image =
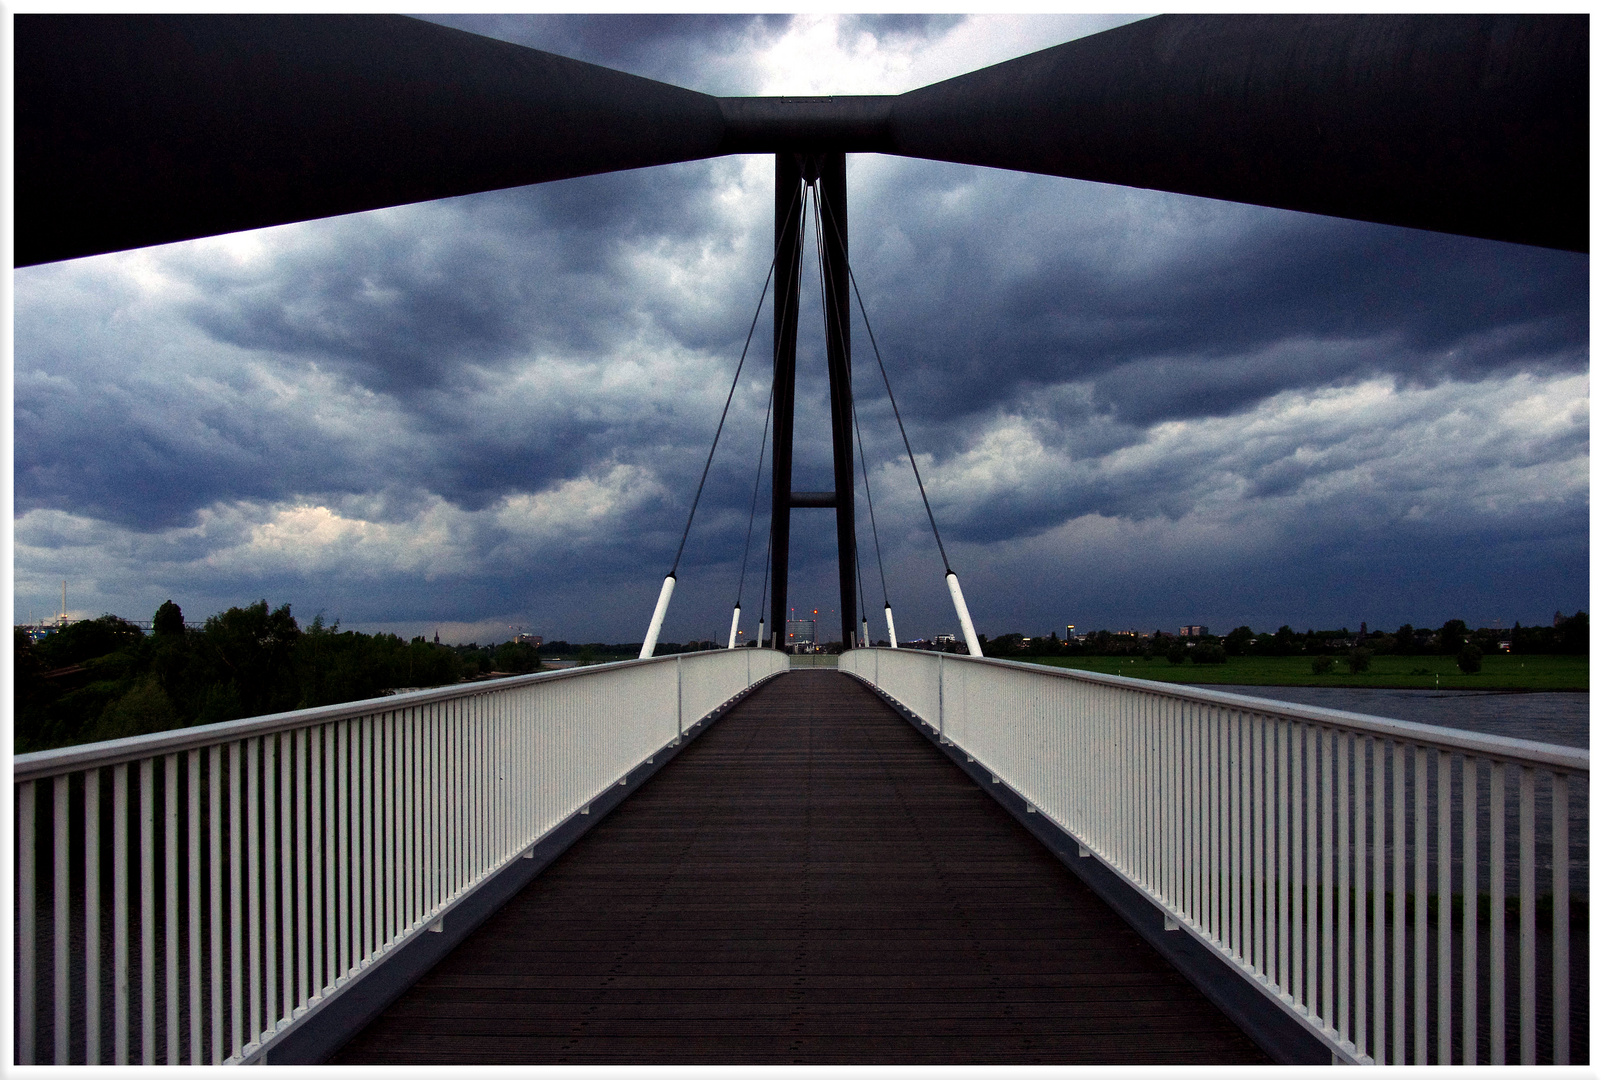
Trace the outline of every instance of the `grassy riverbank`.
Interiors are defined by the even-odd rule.
[[[1038,663],[1160,681],[1197,684],[1524,691],[1589,691],[1588,657],[1582,656],[1519,655],[1494,654],[1484,657],[1482,671],[1471,675],[1461,674],[1452,656],[1404,656],[1380,655],[1372,657],[1369,671],[1350,675],[1340,657],[1330,674],[1314,675],[1309,657],[1230,657],[1224,665],[1171,664],[1166,658],[1092,657],[1058,657],[1022,658]]]

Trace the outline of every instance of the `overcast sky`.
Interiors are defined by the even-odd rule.
[[[70,615],[145,618],[170,597],[193,619],[260,598],[361,629],[502,641],[512,626],[571,640],[639,641],[670,563],[772,253],[773,158],[752,155],[591,177],[15,271],[15,614],[19,621],[55,612],[65,578]],[[1588,258],[1579,255],[1061,179],[862,154],[848,159],[852,261],[949,551],[982,633],[1250,624],[1256,629],[1543,622],[1588,606]],[[1128,21],[1110,17],[507,16],[441,17],[448,24],[716,94],[896,93]],[[770,316],[766,306],[682,566],[664,640],[723,636],[737,589],[769,379]],[[859,317],[854,330],[856,387],[889,593],[903,637],[957,630],[932,541]],[[830,487],[829,431],[817,278],[804,274],[794,486]],[[836,608],[833,521],[826,510],[794,513],[791,602],[824,615]],[[746,633],[755,631],[768,515],[760,512],[743,593]],[[882,589],[860,492],[860,542],[870,611],[879,614]]]

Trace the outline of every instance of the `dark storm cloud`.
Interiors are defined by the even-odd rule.
[[[1281,390],[1385,372],[1428,383],[1444,377],[1475,378],[1504,369],[1580,370],[1587,365],[1587,258],[1572,254],[1071,181],[899,163],[884,170],[893,177],[855,207],[855,262],[871,294],[881,335],[917,366],[908,388],[926,416],[963,417],[980,404],[1007,403],[1020,386],[1069,380],[1091,382],[1096,405],[1134,423],[1216,414],[1223,407],[1245,407]],[[1375,348],[1311,348],[1302,359],[1287,355],[1291,342],[1376,343]],[[956,192],[977,212],[960,222],[940,204]],[[889,259],[875,234],[889,227],[906,240]],[[1144,258],[1160,225],[1167,234],[1160,258]],[[876,202],[883,199],[900,207],[893,220]]]
[[[579,179],[16,272],[15,458],[18,597],[51,593],[62,577],[105,582],[106,605],[143,618],[171,590],[210,610],[265,595],[355,622],[475,618],[524,608],[546,620],[538,632],[623,641],[637,635],[676,547],[772,251],[770,164],[730,159]],[[1182,621],[1322,619],[1370,592],[1395,597],[1396,622],[1450,618],[1429,597],[1541,596],[1550,609],[1586,595],[1588,272],[1587,257],[1052,178],[868,156],[850,158],[852,261],[944,535],[985,632],[1046,629],[1072,601],[1082,622],[1169,611]],[[800,26],[783,17],[450,17],[438,21],[715,93],[747,93],[766,83],[758,54]],[[721,634],[739,578],[768,380],[770,312],[765,308],[686,552],[667,637]],[[952,629],[937,557],[863,324],[853,334],[858,405],[891,592],[912,633]],[[794,486],[830,487],[829,417],[812,245],[803,274]],[[944,16],[852,16],[823,27],[844,57],[870,34],[897,59],[960,36],[970,24]],[[833,521],[814,510],[794,521],[792,590],[799,603],[835,604]],[[767,517],[764,477],[744,600],[755,611]],[[862,564],[875,565],[860,500]]]
[[[711,212],[709,164],[694,163],[643,172],[621,173],[456,199],[445,203],[335,220],[267,266],[242,272],[218,262],[188,269],[199,297],[188,308],[191,318],[214,337],[233,345],[319,359],[375,390],[402,394],[445,387],[469,369],[499,368],[533,349],[591,350],[604,348],[629,325],[619,326],[619,281],[630,274],[619,262],[640,244],[729,243],[729,223]],[[647,293],[638,297],[659,317],[706,340],[707,328]]]

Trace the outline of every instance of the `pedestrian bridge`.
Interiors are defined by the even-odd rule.
[[[754,647],[621,663],[473,684],[16,757],[15,1026],[18,1063],[599,1063],[603,1062],[1490,1063],[1587,1061],[1587,751],[1135,680],[909,650],[855,649],[834,669],[793,670],[784,654]]]

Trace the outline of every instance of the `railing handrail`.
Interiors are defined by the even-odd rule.
[[[631,659],[431,688],[361,700],[295,710],[21,754],[13,758],[13,783],[44,779],[89,768],[109,766],[245,738],[331,722],[353,717],[498,692],[540,682],[547,682],[640,666],[722,654],[728,651],[719,649],[640,659]]]
[[[1590,753],[1587,749],[1376,716],[1145,679],[997,658],[935,653],[941,660],[992,665],[1043,675],[1140,690],[1183,700],[1215,704],[1311,722],[1362,734],[1377,735],[1435,748],[1473,752],[1512,763],[1589,774]],[[857,651],[894,651],[877,647]],[[900,649],[901,655],[923,651]]]

